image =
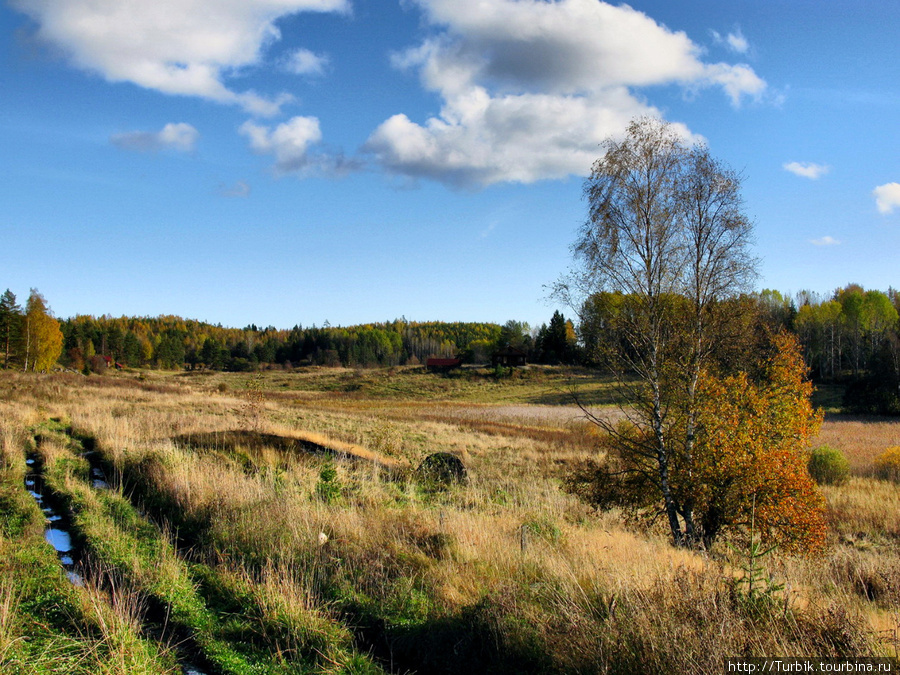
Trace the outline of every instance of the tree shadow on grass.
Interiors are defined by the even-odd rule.
[[[229,430],[186,434],[172,437],[172,441],[177,447],[233,453],[240,451],[259,451],[266,447],[284,453],[355,458],[354,456],[308,440],[249,430]]]
[[[613,406],[622,405],[624,400],[620,386],[613,380],[599,382],[592,378],[577,378],[528,399],[527,403],[542,405],[579,405],[592,407]]]

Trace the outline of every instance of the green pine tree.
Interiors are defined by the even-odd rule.
[[[22,309],[17,303],[15,295],[8,288],[0,298],[0,338],[3,344],[4,369],[9,367],[11,358],[15,357],[17,344],[21,335],[22,317]]]

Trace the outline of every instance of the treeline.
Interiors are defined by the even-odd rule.
[[[248,371],[266,367],[289,367],[307,365],[366,367],[422,364],[430,357],[458,357],[469,363],[487,363],[498,348],[512,346],[525,352],[529,361],[543,363],[577,362],[575,325],[557,312],[547,324],[533,331],[527,323],[512,320],[503,325],[480,322],[417,322],[404,319],[346,327],[318,326],[283,329],[250,325],[240,330],[174,316],[144,317],[122,317],[81,315],[59,321],[54,320],[42,296],[33,289],[26,311],[19,306],[13,293],[7,289],[0,303],[0,336],[4,343],[3,363],[8,367],[24,366],[27,360],[31,369],[46,370],[58,361],[63,367],[82,372],[100,372],[112,367]],[[56,328],[55,342],[36,338],[42,312]],[[36,363],[35,344],[49,344]]]
[[[605,367],[608,360],[604,350],[619,348],[614,329],[616,312],[628,311],[628,297],[614,293],[597,293],[583,304],[577,325],[556,311],[548,323],[534,330],[524,322],[510,321],[504,324],[469,322],[416,322],[403,319],[348,327],[317,326],[282,329],[252,325],[239,329],[171,316],[145,317],[78,316],[60,321],[54,318],[44,297],[33,288],[23,308],[9,289],[0,298],[0,354],[4,367],[45,372],[57,363],[80,372],[100,372],[109,367],[152,367],[248,371],[260,368],[311,365],[365,367],[421,364],[431,357],[460,357],[468,363],[487,363],[496,350],[508,346],[519,350],[533,363],[561,363]],[[824,296],[805,290],[792,298],[772,290],[722,301],[740,305],[731,313],[774,330],[786,329],[798,335],[814,380],[846,385],[845,407],[854,412],[900,414],[900,293],[893,289],[883,292],[852,284]],[[740,358],[745,347],[736,343],[729,358]],[[673,301],[673,318],[677,316],[677,301]],[[675,318],[671,330],[678,330]]]
[[[807,293],[798,296],[801,303],[793,319],[793,327],[803,342],[807,361],[817,379],[846,382],[844,407],[850,411],[862,413],[900,414],[900,303],[900,294],[894,288],[885,293],[875,290],[867,291],[857,285],[849,285],[824,299]]]
[[[59,323],[53,316],[43,296],[36,289],[32,289],[23,309],[14,293],[7,289],[0,298],[0,355],[5,369],[15,368],[28,372],[47,372],[57,363],[62,351],[63,337]]]
[[[734,315],[741,317],[743,323],[774,331],[785,330],[796,333],[802,345],[805,359],[816,382],[845,384],[844,409],[860,413],[900,414],[900,293],[893,289],[887,291],[867,290],[855,283],[824,296],[808,291],[800,292],[793,298],[771,290],[722,301],[735,305]],[[617,312],[629,311],[629,298],[619,293],[597,293],[589,298],[582,307],[579,328],[579,361],[603,366],[605,350],[620,348],[614,328]],[[719,358],[732,360],[744,358],[752,345],[740,343],[736,338]],[[676,330],[679,319],[678,299],[672,298],[672,330]],[[735,331],[736,335],[753,335],[752,331]]]
[[[290,367],[310,364],[330,366],[387,366],[421,362],[430,356],[453,356],[480,343],[488,344],[496,340],[501,327],[486,323],[453,323],[396,321],[347,327],[295,327],[289,330],[251,325],[239,330],[173,316],[135,318],[80,315],[62,322],[62,330],[66,340],[62,362],[74,369],[97,369],[98,354],[110,363],[130,367],[182,368],[245,371],[273,365]]]

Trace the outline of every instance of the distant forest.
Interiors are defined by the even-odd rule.
[[[56,362],[69,369],[89,373],[113,367],[250,371],[262,368],[289,368],[304,365],[367,367],[423,364],[429,357],[458,357],[468,363],[487,363],[495,350],[509,346],[522,350],[531,363],[568,364],[604,367],[603,347],[609,347],[608,327],[612,314],[627,305],[620,294],[595,294],[581,306],[575,322],[556,311],[547,324],[537,327],[513,320],[504,324],[465,322],[417,322],[404,319],[346,327],[318,326],[281,329],[251,325],[244,328],[230,328],[174,316],[146,317],[79,316],[55,321],[43,296],[33,289],[24,310],[9,289],[0,298],[0,356],[5,367],[47,371]],[[724,301],[740,304],[740,313],[763,330],[789,330],[799,335],[813,380],[847,385],[846,406],[854,411],[900,414],[900,293],[893,289],[883,292],[851,284],[826,296],[804,291],[792,298],[770,290]]]
[[[553,363],[574,362],[575,326],[557,311],[548,324],[533,331],[525,322],[509,321],[505,324],[466,322],[417,322],[404,319],[346,327],[303,327],[299,325],[289,329],[251,325],[244,328],[230,328],[175,316],[145,317],[78,316],[57,321],[61,337],[59,363],[69,369],[85,372],[99,372],[111,366],[174,369],[180,368],[243,371],[277,367],[284,368],[306,365],[369,367],[423,364],[429,357],[458,357],[468,363],[486,363],[498,347],[512,346],[524,351],[532,362]],[[34,323],[32,306],[39,306],[46,316],[49,311],[42,296],[33,289],[25,312],[19,307],[14,294],[7,290],[0,302],[0,335],[8,347],[3,360],[9,367],[25,365],[26,344],[35,342],[26,326]]]

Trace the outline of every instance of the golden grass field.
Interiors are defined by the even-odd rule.
[[[418,368],[364,370],[313,368],[256,374],[139,372],[100,376],[0,374],[0,441],[5,469],[2,508],[35,509],[14,495],[29,449],[41,455],[49,479],[74,511],[74,525],[97,572],[87,571],[84,589],[49,579],[69,617],[42,620],[28,590],[16,585],[29,571],[13,552],[28,538],[42,546],[38,516],[30,515],[20,539],[8,523],[0,549],[6,555],[0,587],[0,662],[12,672],[127,672],[178,672],[178,648],[144,633],[140,624],[163,606],[177,618],[210,672],[626,672],[720,672],[724,656],[895,656],[900,645],[900,485],[872,477],[873,459],[888,446],[900,444],[900,422],[828,416],[818,441],[841,449],[850,460],[853,476],[844,486],[825,486],[831,529],[827,554],[816,558],[765,556],[770,591],[750,597],[740,589],[741,558],[726,546],[705,554],[673,549],[661,528],[627,521],[618,511],[598,512],[562,489],[562,479],[576,463],[597,456],[597,433],[571,401],[572,388],[601,415],[616,415],[609,382],[584,371],[537,369],[501,380],[477,372],[442,378]],[[414,470],[426,456],[441,451],[461,457],[469,472],[469,482],[442,490],[416,480]],[[113,490],[99,494],[86,486],[77,444],[89,438],[103,459]],[[13,670],[30,659],[34,670]],[[110,595],[110,577],[122,591]]]

